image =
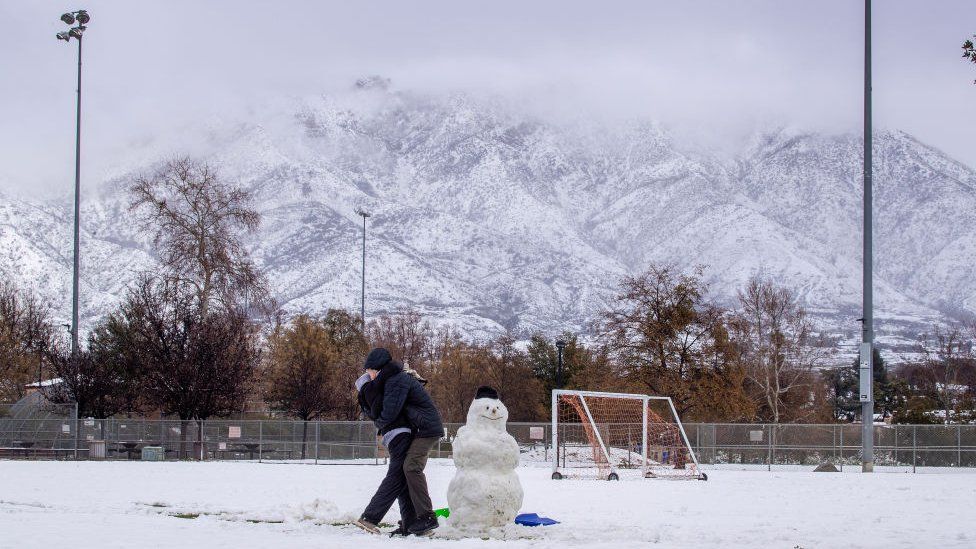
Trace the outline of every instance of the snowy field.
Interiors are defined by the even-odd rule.
[[[365,549],[397,547],[467,548],[646,547],[679,548],[726,547],[812,548],[817,547],[976,547],[976,470],[961,474],[911,474],[891,472],[862,475],[849,466],[843,473],[739,471],[708,468],[710,481],[625,480],[618,482],[566,480],[552,481],[546,468],[524,467],[517,470],[526,493],[522,512],[534,512],[560,520],[563,524],[536,528],[510,526],[505,543],[494,539],[392,539],[366,534],[347,523],[357,517],[383,475],[385,467],[366,464],[262,464],[250,462],[164,463],[122,462],[33,462],[1,461],[0,466],[0,547],[71,547],[346,548]],[[435,506],[446,506],[445,490],[455,470],[451,460],[433,460],[427,470]],[[396,522],[395,505],[385,522]],[[866,508],[871,518],[859,518]]]

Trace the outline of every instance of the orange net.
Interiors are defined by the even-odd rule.
[[[666,399],[648,399],[640,395],[620,396],[569,393],[559,395],[557,405],[558,470],[574,476],[593,476],[597,478],[619,478],[623,471],[639,472],[648,477],[685,478],[699,478],[699,473],[692,451],[685,442],[679,423]]]

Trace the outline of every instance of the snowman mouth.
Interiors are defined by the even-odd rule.
[[[495,420],[502,419],[499,417],[493,417],[482,415],[483,418],[491,420]]]

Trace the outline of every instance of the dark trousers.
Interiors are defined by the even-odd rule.
[[[439,439],[437,436],[427,438],[414,438],[408,449],[403,469],[406,482],[409,488],[409,495],[412,502],[412,507],[415,512],[415,516],[425,518],[433,512],[431,500],[424,471],[428,458],[429,451]]]
[[[373,497],[362,514],[363,518],[374,524],[379,524],[390,508],[394,501],[398,501],[402,520],[405,528],[415,521],[417,516],[410,495],[404,468],[413,439],[412,434],[403,433],[396,436],[389,444],[388,451],[390,456],[388,469],[385,476]]]

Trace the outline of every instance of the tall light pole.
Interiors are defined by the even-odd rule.
[[[356,214],[363,218],[363,236],[362,259],[362,281],[361,304],[361,318],[363,331],[365,332],[365,284],[366,262],[366,219],[372,215],[372,214],[360,207],[356,208]]]
[[[873,242],[872,181],[873,169],[872,116],[871,0],[865,0],[864,86],[863,211],[863,296],[862,341],[859,354],[860,398],[862,405],[862,472],[872,472],[874,463],[873,448],[873,343],[874,339],[873,324]]]
[[[70,26],[78,24],[68,30],[57,33],[57,39],[69,42],[71,38],[76,38],[78,45],[77,99],[76,116],[76,148],[75,177],[74,223],[73,269],[72,292],[71,351],[72,358],[77,357],[78,347],[79,300],[80,234],[80,187],[81,113],[82,69],[82,38],[90,17],[86,9],[63,14],[60,19],[66,24]]]
[[[563,368],[563,353],[566,343],[563,339],[559,339],[555,342],[558,352],[556,378],[556,389],[563,389],[563,378],[562,374]]]

